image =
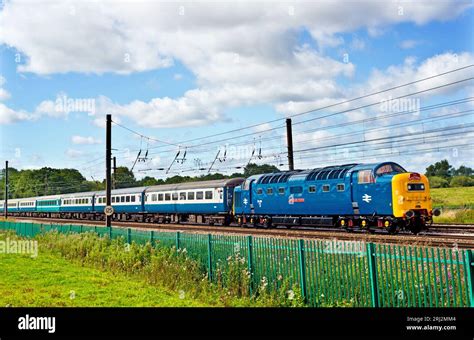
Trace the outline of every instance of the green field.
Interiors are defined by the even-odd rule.
[[[11,254],[0,254],[0,306],[48,307],[75,306],[105,307],[138,306],[173,307],[198,306],[207,306],[209,305],[161,287],[152,286],[141,280],[116,273],[112,273],[84,266],[67,260],[42,249],[39,256],[34,258],[27,255]]]
[[[433,204],[433,208],[441,208],[441,216],[433,218],[435,223],[463,223],[465,224],[474,223],[474,187],[458,187],[454,188],[435,188],[431,189]]]

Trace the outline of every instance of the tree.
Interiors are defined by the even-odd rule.
[[[426,168],[426,176],[430,177],[431,176],[438,176],[444,178],[449,178],[451,175],[452,171],[452,167],[447,160],[443,160],[441,161],[434,163],[436,164],[431,165]]]
[[[428,177],[431,189],[432,188],[444,188],[449,187],[449,183],[447,179],[437,176],[430,176],[432,177]]]
[[[253,175],[267,173],[277,172],[280,171],[276,166],[267,164],[258,165],[253,163],[249,163],[244,169],[244,177],[248,177]]]
[[[127,167],[121,166],[116,168],[115,176],[116,184],[116,188],[123,188],[134,187],[138,184],[132,171],[130,171]]]
[[[455,176],[451,179],[450,186],[453,187],[461,187],[474,186],[474,179],[470,178],[472,177],[464,176]]]
[[[453,176],[471,176],[474,174],[474,170],[472,168],[462,165],[457,169],[453,169],[453,173],[452,171]]]

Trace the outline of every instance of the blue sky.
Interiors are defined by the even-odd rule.
[[[161,4],[145,2],[136,7],[131,3],[103,8],[102,3],[59,2],[37,5],[8,1],[0,13],[2,29],[0,34],[1,78],[0,106],[1,156],[17,168],[78,167],[86,177],[102,178],[104,173],[104,113],[112,113],[114,120],[144,135],[174,144],[182,144],[181,155],[188,146],[186,163],[173,165],[170,175],[206,173],[196,170],[196,159],[209,166],[219,148],[231,150],[226,162],[217,162],[215,169],[231,173],[249,161],[253,149],[261,146],[264,157],[253,161],[277,164],[285,160],[284,129],[259,132],[273,127],[282,127],[282,121],[211,139],[187,143],[181,141],[206,136],[272,120],[429,76],[474,63],[473,29],[474,13],[471,2],[421,2],[422,6],[406,3],[401,16],[399,5],[382,6],[373,1],[350,2],[354,8],[345,9],[346,4],[298,3],[291,9],[282,2],[273,7],[260,4],[242,6],[198,4]],[[442,137],[409,148],[413,156],[397,155],[392,148],[402,153],[408,149],[395,143],[379,155],[367,144],[366,149],[330,150],[328,154],[296,154],[297,166],[303,168],[351,162],[361,154],[363,162],[393,160],[412,170],[421,171],[433,161],[446,158],[455,165],[474,165],[472,148],[455,146],[473,141],[469,128],[465,128],[462,143]],[[168,176],[162,170],[146,170],[169,166],[179,148],[136,136],[114,125],[113,142],[119,165],[131,166],[139,149],[149,149],[150,159],[136,166],[136,175]],[[378,106],[337,116],[329,120],[318,120],[295,126],[295,150],[334,144],[343,133],[400,123],[400,118],[329,130],[311,131],[333,124],[383,115]],[[354,103],[294,118],[294,122],[376,101],[472,76],[473,67],[440,79]],[[472,81],[417,97],[421,106],[474,96],[473,85]],[[65,112],[57,109],[57,100],[65,96],[72,100],[92,100],[95,112],[80,110]],[[473,123],[473,115],[465,114],[458,117],[425,124],[426,129]],[[471,103],[448,107],[454,113],[473,108]],[[416,152],[436,146],[442,149],[438,152]],[[422,118],[429,118],[441,111],[422,113]],[[416,127],[403,127],[390,133],[399,133]],[[421,116],[407,115],[404,120],[417,120]],[[240,134],[250,132],[256,135],[238,138]],[[379,135],[388,136],[390,129],[382,130]],[[199,148],[196,143],[215,142]],[[356,137],[348,135],[346,141],[355,141]]]

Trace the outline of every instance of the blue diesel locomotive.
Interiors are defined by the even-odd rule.
[[[371,231],[382,228],[393,234],[402,229],[417,233],[426,228],[432,221],[432,216],[440,213],[438,209],[433,210],[427,177],[416,173],[409,173],[398,164],[391,162],[369,164],[350,164],[306,170],[290,171],[256,175],[250,177],[163,185],[112,190],[113,220],[159,223],[181,222],[229,225],[234,222],[239,225],[269,228],[275,226],[330,226],[349,230],[364,229]],[[104,220],[105,191],[8,200],[8,210],[12,215],[21,216],[100,220]]]

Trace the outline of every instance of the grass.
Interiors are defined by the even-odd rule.
[[[450,208],[463,208],[467,207],[472,209],[474,206],[474,187],[458,187],[454,188],[435,188],[431,189],[431,194],[433,202],[433,207]]]
[[[179,293],[168,290],[162,287],[151,286],[141,281],[120,274],[107,272],[73,263],[52,253],[43,251],[36,259],[27,255],[13,254],[0,254],[0,272],[5,274],[0,275],[0,306],[46,307],[99,307],[142,306],[169,307],[208,306],[207,304],[185,296],[180,297]]]
[[[433,207],[441,208],[441,215],[434,218],[434,223],[466,223],[464,224],[474,223],[474,187],[457,187],[455,188],[433,188],[431,191],[433,202]]]
[[[256,287],[260,294],[249,296],[249,277],[246,271],[246,265],[237,257],[228,258],[227,269],[217,283],[210,283],[203,267],[185,253],[169,247],[152,247],[150,243],[139,245],[134,242],[129,246],[120,238],[111,240],[107,237],[102,238],[90,232],[79,234],[61,234],[53,231],[45,234],[37,235],[35,239],[39,242],[39,255],[35,258],[26,255],[10,254],[0,254],[0,272],[9,274],[0,276],[0,306],[168,306],[172,307],[195,306],[303,306],[302,301],[296,286],[294,296],[288,299],[287,294],[290,286],[283,286],[279,292],[262,290]],[[0,232],[0,240],[18,238],[13,232]]]

